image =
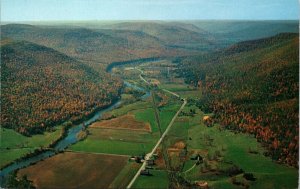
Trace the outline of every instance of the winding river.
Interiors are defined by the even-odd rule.
[[[69,146],[78,142],[77,135],[82,129],[83,125],[87,126],[94,122],[101,117],[104,113],[113,109],[117,107],[121,104],[121,100],[119,98],[118,100],[106,108],[100,110],[94,113],[94,115],[90,118],[72,127],[68,130],[67,136],[58,142],[53,149],[45,151],[42,152],[32,157],[27,158],[19,161],[17,161],[1,170],[0,173],[0,184],[3,188],[5,177],[7,176],[12,172],[19,169],[27,167],[40,161],[50,157],[56,155],[58,151],[62,151],[64,150]],[[125,86],[133,88],[133,89],[145,92],[145,93],[141,98],[141,99],[145,99],[149,97],[151,95],[149,91],[143,88],[130,83],[126,81],[123,82]],[[116,64],[114,67],[122,66],[120,64]],[[131,63],[128,61],[124,63],[126,64]],[[132,63],[136,63],[135,59]],[[152,61],[147,60],[150,62]],[[110,68],[109,73],[111,70]]]

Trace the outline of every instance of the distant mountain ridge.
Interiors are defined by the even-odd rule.
[[[240,42],[233,45],[229,47],[224,51],[227,53],[239,53],[241,52],[254,50],[258,48],[267,48],[270,46],[272,46],[278,44],[279,42],[283,42],[287,41],[292,38],[295,38],[300,35],[297,33],[281,33],[274,36],[272,36],[268,38],[263,38],[252,40]]]
[[[190,23],[207,31],[211,33],[217,40],[222,42],[228,45],[243,41],[256,39],[261,38],[266,38],[281,33],[299,33],[299,20],[268,20],[264,21],[252,20],[209,20],[204,20],[200,21],[194,20],[196,21],[189,21],[186,23]]]
[[[10,38],[18,40],[26,40],[35,43],[53,48],[70,56],[86,61],[92,61],[107,64],[116,61],[124,61],[132,59],[163,56],[178,56],[195,52],[200,50],[194,49],[193,51],[182,48],[175,48],[165,41],[157,36],[150,35],[145,32],[128,29],[124,30],[108,29],[92,29],[69,27],[52,27],[11,24],[1,26],[1,36],[5,38]],[[198,35],[196,32],[189,32],[194,35],[187,35],[190,33],[180,33],[180,32],[187,32],[187,30],[181,29],[175,29],[169,32],[173,32],[180,31],[176,34],[172,34],[168,33],[162,36],[169,36],[173,39],[184,41],[186,43],[193,42]],[[207,45],[206,43],[202,45]]]
[[[124,22],[122,23],[114,24],[102,27],[106,28],[120,30],[126,30],[141,31],[148,34],[156,37],[167,45],[176,46],[184,48],[192,44],[196,44],[200,46],[205,46],[203,45],[209,46],[214,43],[214,38],[207,32],[191,24],[172,22],[171,23],[167,22],[166,23],[162,22],[158,23],[154,22]]]

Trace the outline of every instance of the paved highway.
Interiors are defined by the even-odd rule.
[[[182,110],[185,106],[187,102],[186,99],[183,99],[184,102],[183,103],[180,108],[176,113],[172,119],[168,126],[158,141],[150,153],[149,153],[145,156],[145,160],[140,168],[129,184],[128,183],[127,189],[130,189],[140,174],[142,170],[143,170],[146,168],[147,160],[149,160],[153,155],[159,146],[160,145],[167,134],[172,126],[178,115]],[[179,95],[175,93],[165,89],[162,89],[165,91],[177,97],[181,97]],[[141,72],[140,77],[142,80],[148,84],[149,84],[149,82],[145,80],[142,76],[143,71],[139,69],[136,70],[138,70]]]

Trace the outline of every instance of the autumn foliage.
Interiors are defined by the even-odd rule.
[[[94,70],[88,66],[54,50],[46,47],[27,42],[16,42],[2,43],[1,50],[1,126],[14,129],[22,134],[29,135],[42,132],[54,126],[67,120],[75,122],[89,116],[96,110],[102,107],[107,106],[118,96],[122,83],[120,80],[112,77],[103,71]]]
[[[299,58],[299,43],[298,34],[291,34],[285,33],[269,38],[239,43],[229,48],[212,54],[199,56],[184,60],[181,65],[182,72],[181,73],[189,83],[202,88],[203,92],[203,98],[196,103],[205,111],[213,112],[217,121],[226,128],[242,132],[250,133],[268,149],[266,155],[270,155],[272,159],[298,167],[299,127],[299,66],[298,62]]]

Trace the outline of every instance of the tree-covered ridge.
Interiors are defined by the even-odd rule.
[[[203,89],[203,98],[199,100],[198,105],[202,107],[205,111],[214,112],[215,117],[224,127],[239,131],[251,133],[269,149],[269,154],[274,159],[294,166],[298,166],[298,145],[299,140],[298,136],[299,130],[298,120],[299,104],[299,53],[299,41],[298,34],[293,34],[285,33],[269,38],[239,43],[222,51],[206,55],[185,59],[180,66],[181,74],[185,77],[187,82],[197,85]]]
[[[61,122],[68,120],[75,121],[81,119],[89,115],[98,108],[109,105],[118,95],[122,82],[118,79],[112,77],[103,71],[93,69],[69,57],[50,48],[24,41],[12,41],[6,40],[2,42],[1,49],[1,121],[2,127],[12,128],[23,134],[29,135],[42,132]]]
[[[124,61],[134,59],[151,57],[170,56],[186,54],[191,53],[184,49],[171,48],[165,45],[165,42],[160,40],[156,37],[140,31],[130,31],[132,30],[121,31],[113,29],[90,29],[78,27],[56,27],[36,26],[20,24],[9,24],[1,26],[1,36],[18,40],[25,40],[34,43],[52,48],[69,56],[85,61],[107,64],[117,61]]]
[[[165,44],[169,45],[184,46],[188,44],[198,44],[202,43],[208,46],[214,42],[213,36],[204,30],[192,24],[188,24],[183,22],[167,22],[137,21],[135,22],[125,22],[104,26],[104,28],[115,29],[122,31],[126,30],[133,31],[140,31],[150,35],[156,37]]]

